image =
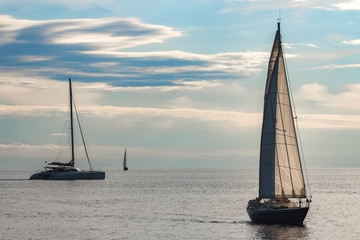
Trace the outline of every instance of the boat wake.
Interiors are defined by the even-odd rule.
[[[26,181],[30,179],[1,179],[0,180],[1,181],[25,181],[26,180]]]
[[[171,220],[178,222],[178,221],[189,222],[198,223],[215,224],[247,224],[250,222],[248,221],[232,221],[214,220],[210,220],[193,219],[173,219]]]
[[[234,221],[229,219],[215,220],[214,221],[212,217],[204,216],[195,216],[183,214],[177,214],[177,216],[182,216],[185,218],[173,218],[172,221],[177,222],[185,222],[200,223],[219,224],[246,224],[250,221]]]

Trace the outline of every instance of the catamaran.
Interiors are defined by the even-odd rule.
[[[44,167],[44,171],[37,173],[33,174],[30,178],[30,180],[101,180],[105,179],[105,172],[101,171],[94,171],[91,165],[87,149],[85,143],[83,134],[78,115],[75,104],[73,105],[73,96],[72,89],[71,78],[69,78],[70,104],[70,130],[71,152],[71,160],[68,162],[52,162],[48,164]],[[78,120],[79,128],[83,142],[86,155],[89,164],[90,170],[81,170],[75,167],[74,141],[74,134],[73,111],[73,107],[74,105],[77,119]]]
[[[308,212],[311,200],[311,194],[307,196],[303,170],[294,120],[298,119],[293,114],[286,71],[286,66],[282,49],[280,29],[280,22],[278,22],[278,28],[275,37],[268,66],[268,72],[265,90],[260,155],[259,184],[259,195],[255,200],[250,200],[246,209],[249,216],[253,222],[278,224],[302,224]]]

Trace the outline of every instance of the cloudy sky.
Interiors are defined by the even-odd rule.
[[[165,0],[50,0],[18,1],[0,0],[0,167],[21,167],[40,169],[45,162],[65,157],[66,151],[61,146],[67,142],[68,98],[67,79],[71,76],[78,109],[93,163],[96,168],[120,166],[124,148],[128,148],[129,166],[134,168],[163,167],[258,167],[263,97],[269,55],[280,15],[283,42],[305,158],[307,167],[359,167],[360,117],[360,0],[275,0]],[[87,166],[80,149],[77,153],[79,166]]]

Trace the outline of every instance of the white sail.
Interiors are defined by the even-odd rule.
[[[125,149],[123,163],[123,168],[124,170],[128,170],[127,163],[126,148]]]
[[[261,143],[260,158],[259,197],[264,198],[298,198],[305,197],[305,186],[295,128],[287,80],[283,54],[281,45],[280,24],[278,24],[278,29],[276,33],[268,68],[268,73],[265,94]]]

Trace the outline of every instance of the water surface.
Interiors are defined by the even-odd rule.
[[[107,171],[106,181],[56,181],[26,180],[33,172],[16,170],[0,170],[0,210],[1,214],[0,239],[153,239],[354,239],[360,239],[360,215],[356,204],[360,202],[360,169],[318,169],[309,171],[313,201],[303,227],[293,226],[269,225],[254,224],[250,222],[245,209],[248,200],[257,196],[258,180],[257,169],[178,169],[139,170],[130,169],[129,171],[113,170]]]

